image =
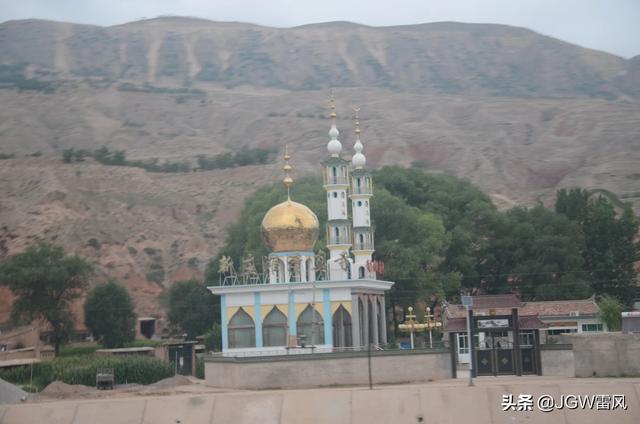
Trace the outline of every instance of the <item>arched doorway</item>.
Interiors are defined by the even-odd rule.
[[[333,335],[333,342],[335,347],[353,347],[352,334],[352,323],[350,314],[341,304],[335,312],[332,319]]]

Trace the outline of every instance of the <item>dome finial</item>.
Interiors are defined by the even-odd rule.
[[[282,167],[285,173],[285,177],[283,180],[284,185],[287,187],[287,197],[288,201],[292,200],[290,199],[290,188],[293,184],[293,180],[290,174],[293,168],[289,163],[291,157],[288,152],[288,145],[285,145],[285,156],[284,154],[285,165]]]
[[[330,103],[330,107],[331,127],[329,132],[330,140],[327,146],[328,151],[332,157],[339,157],[342,147],[342,143],[338,140],[339,132],[336,126],[336,121],[335,102],[333,88],[331,91]]]
[[[330,116],[332,120],[333,123],[335,123],[336,114],[335,109],[335,104],[334,91],[335,90],[331,89],[330,100],[330,110],[331,108]]]
[[[359,106],[355,106],[353,109],[355,117],[355,134],[358,135],[359,135],[361,131],[359,125],[359,114],[360,108]]]
[[[357,169],[362,169],[366,163],[366,158],[362,152],[363,148],[363,144],[360,140],[360,134],[361,132],[359,124],[359,116],[360,106],[358,106],[353,108],[355,120],[355,128],[356,140],[354,146],[355,153],[352,158],[352,162],[353,166]]]

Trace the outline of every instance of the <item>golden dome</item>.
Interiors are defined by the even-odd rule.
[[[271,208],[266,214],[263,219],[261,227],[263,239],[272,252],[313,251],[318,236],[319,224],[317,216],[306,206],[290,200],[287,200]]]

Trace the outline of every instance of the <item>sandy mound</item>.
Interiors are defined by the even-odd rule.
[[[151,388],[171,388],[179,386],[189,385],[193,384],[191,380],[187,377],[182,375],[176,375],[176,376],[164,379],[152,384],[147,386]]]
[[[57,398],[76,397],[85,396],[95,394],[96,390],[94,388],[82,385],[72,385],[59,381],[54,381],[44,388],[40,394],[41,396],[45,396]]]

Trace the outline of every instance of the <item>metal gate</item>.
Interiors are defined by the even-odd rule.
[[[483,376],[511,374],[515,374],[514,357],[514,350],[511,342],[500,336],[496,336],[494,333],[488,332],[485,337],[484,342],[475,349],[477,369],[477,375]]]

